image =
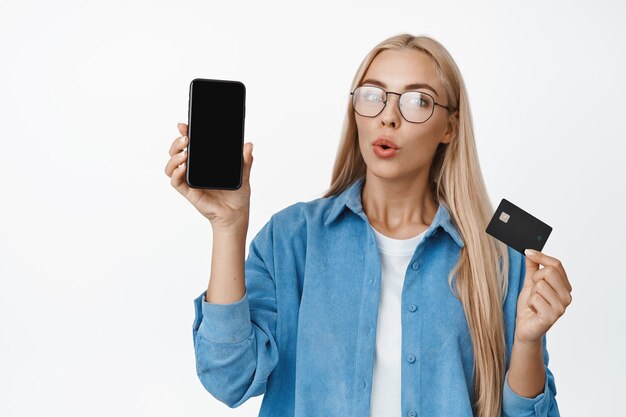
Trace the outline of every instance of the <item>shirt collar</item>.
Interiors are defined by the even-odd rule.
[[[346,206],[358,215],[363,212],[361,200],[361,193],[366,176],[362,176],[357,179],[347,188],[341,193],[335,196],[330,212],[325,221],[325,225],[331,224],[341,213]],[[434,232],[440,226],[452,237],[459,247],[464,248],[464,242],[458,230],[454,224],[449,214],[449,210],[444,203],[440,201],[438,209],[430,227]]]

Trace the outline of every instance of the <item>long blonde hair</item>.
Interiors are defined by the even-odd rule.
[[[500,417],[506,358],[503,315],[502,306],[507,292],[509,259],[506,245],[486,235],[485,230],[493,212],[480,169],[474,137],[471,114],[465,85],[456,63],[441,43],[427,36],[415,36],[405,33],[386,39],[373,48],[363,60],[353,79],[351,92],[358,86],[372,61],[379,52],[388,49],[395,50],[410,48],[422,51],[431,57],[451,107],[458,110],[458,118],[449,118],[454,125],[456,135],[449,144],[440,143],[434,155],[429,175],[429,188],[436,202],[443,201],[449,209],[451,217],[464,240],[459,261],[451,271],[448,279],[451,290],[462,303],[467,320],[474,351],[474,401],[473,406],[476,417]],[[366,166],[360,151],[354,111],[350,100],[348,106],[332,175],[331,186],[322,197],[328,197],[340,193],[366,172]],[[456,281],[457,290],[452,284]]]

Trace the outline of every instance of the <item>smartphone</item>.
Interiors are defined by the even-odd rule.
[[[188,136],[186,182],[191,188],[219,189],[234,190],[239,189],[242,183],[245,106],[245,96],[246,90],[244,84],[239,81],[195,78],[191,81],[189,91],[188,120]]]

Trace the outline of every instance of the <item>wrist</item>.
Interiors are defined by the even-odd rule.
[[[533,352],[541,350],[542,346],[542,339],[527,341],[529,340],[520,340],[515,334],[514,341],[514,346],[525,351]]]
[[[232,237],[245,238],[247,235],[248,224],[238,224],[227,227],[213,227],[213,236],[218,238],[222,237],[227,238]]]
[[[249,223],[249,217],[247,213],[231,223],[223,224],[211,223],[212,229],[214,235],[221,235],[225,236],[236,235],[246,235]]]

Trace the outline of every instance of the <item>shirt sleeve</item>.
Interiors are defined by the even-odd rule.
[[[546,345],[546,336],[544,335],[542,341],[544,364],[546,375],[545,383],[543,392],[533,398],[525,397],[519,395],[512,390],[508,382],[508,377],[509,371],[507,370],[505,376],[505,381],[503,393],[503,410],[502,417],[561,417],[556,400],[556,388],[553,374],[548,367],[549,357]]]
[[[520,396],[512,390],[508,382],[509,369],[505,374],[505,381],[503,389],[502,410],[502,417],[561,417],[556,400],[556,389],[554,377],[548,366],[549,360],[549,354],[547,348],[547,339],[545,333],[542,339],[542,353],[546,375],[545,383],[543,392],[532,398]],[[524,257],[522,257],[519,290],[521,291],[526,270]],[[509,358],[511,353],[509,349]]]
[[[275,335],[277,312],[275,282],[273,276],[273,233],[274,215],[250,242],[249,255],[245,262],[245,281],[246,291],[241,300],[227,304],[206,303],[204,292],[194,300],[195,318],[192,326],[197,375],[205,389],[217,399],[232,408],[238,407],[251,397],[265,393],[268,378],[278,362],[278,352]]]

